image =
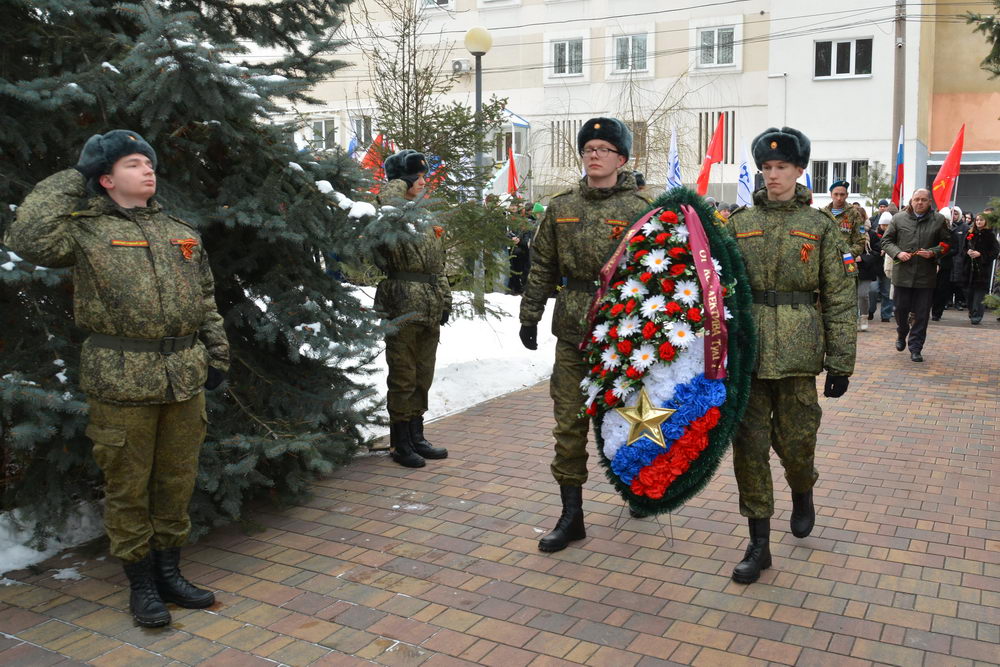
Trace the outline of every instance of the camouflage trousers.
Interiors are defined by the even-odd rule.
[[[815,379],[812,375],[769,380],[752,378],[747,408],[733,441],[733,464],[739,491],[740,513],[747,518],[769,518],[774,512],[773,488],[769,460],[771,448],[777,453],[784,469],[787,482],[793,492],[809,492],[819,477],[814,465],[816,439],[822,412],[818,402]]]
[[[555,360],[550,383],[550,395],[553,401],[556,426],[551,430],[555,440],[555,453],[551,466],[551,473],[560,486],[581,486],[588,480],[588,458],[587,445],[590,420],[588,416],[581,416],[585,401],[585,397],[580,388],[580,383],[590,369],[583,354],[574,344],[558,339],[556,346]]]
[[[386,337],[386,354],[388,366],[387,387],[387,407],[391,424],[424,415],[428,406],[428,393],[433,381],[437,348],[440,336],[440,326],[417,323],[411,323],[403,326],[393,334]]]
[[[120,406],[89,399],[90,414],[86,434],[93,442],[93,456],[104,474],[106,487],[105,529],[110,539],[111,554],[127,562],[140,561],[152,549],[163,549],[182,546],[186,541],[190,528],[188,509],[197,473],[200,448],[204,440],[207,422],[204,393],[182,402],[139,406]]]

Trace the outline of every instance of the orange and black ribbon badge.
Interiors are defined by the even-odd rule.
[[[186,239],[171,239],[171,244],[180,246],[183,257],[187,260],[192,259],[194,248],[198,245],[198,241],[193,238],[188,238]]]
[[[810,243],[803,243],[800,250],[800,258],[803,263],[808,262],[810,253],[815,249],[814,244]]]
[[[628,228],[629,224],[624,220],[606,219],[604,223],[612,227],[612,231],[609,237],[610,239],[615,240],[620,239],[624,232]]]
[[[436,225],[435,224],[432,228],[436,237],[440,239],[443,235],[444,231],[443,227]]]

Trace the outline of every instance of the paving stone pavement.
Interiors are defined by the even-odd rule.
[[[786,531],[791,501],[777,461],[773,461],[777,507],[772,530],[774,566],[753,586],[735,585],[728,575],[741,556],[747,528],[738,511],[730,458],[706,490],[669,518],[632,520],[591,457],[591,476],[584,493],[589,537],[549,556],[537,551],[536,542],[560,513],[558,492],[549,474],[551,408],[545,384],[493,400],[427,426],[429,439],[450,449],[451,457],[416,471],[400,468],[383,455],[366,456],[318,483],[309,503],[282,511],[265,508],[252,517],[265,529],[252,535],[230,527],[184,551],[187,575],[219,592],[212,610],[173,610],[175,622],[169,629],[139,629],[129,619],[124,577],[115,563],[68,553],[49,560],[40,575],[20,570],[0,594],[0,664],[183,665],[503,665],[850,665],[980,665],[1000,663],[1000,455],[1000,325],[991,316],[982,327],[969,327],[962,312],[949,312],[930,328],[923,365],[894,350],[892,325],[875,321],[859,338],[859,366],[844,399],[821,399],[824,415],[818,451],[817,525],[812,536],[799,540]],[[55,580],[55,569],[74,566],[83,579]]]

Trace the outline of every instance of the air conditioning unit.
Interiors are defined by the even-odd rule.
[[[469,72],[471,68],[469,60],[465,59],[457,59],[452,61],[452,66],[453,74],[461,74]]]

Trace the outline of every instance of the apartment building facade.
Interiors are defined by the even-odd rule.
[[[512,146],[526,196],[539,200],[573,183],[581,175],[574,137],[583,120],[609,114],[625,120],[634,132],[633,163],[655,190],[665,185],[670,134],[676,130],[684,182],[693,184],[719,115],[725,116],[724,161],[713,168],[709,195],[734,202],[739,163],[752,138],[766,127],[788,125],[803,130],[814,142],[808,171],[818,204],[826,203],[828,184],[841,177],[852,182],[852,200],[864,200],[859,185],[876,161],[891,174],[899,129],[892,127],[896,8],[894,0],[844,0],[833,5],[815,0],[752,0],[693,3],[689,0],[461,0],[397,0],[420,3],[428,47],[443,50],[442,65],[460,75],[451,97],[473,104],[475,59],[463,48],[463,34],[474,25],[488,28],[494,46],[482,58],[483,95],[507,97],[511,123],[497,139],[495,157],[499,170]],[[906,191],[932,180],[963,121],[967,125],[965,152],[957,202],[975,210],[1000,193],[1000,87],[978,66],[989,50],[983,37],[958,18],[963,12],[987,9],[981,2],[906,3],[905,133]],[[365,42],[350,22],[343,31],[350,44],[336,54],[351,65],[315,91],[324,105],[296,110],[305,121],[301,137],[315,145],[368,146],[379,125],[371,100]]]

